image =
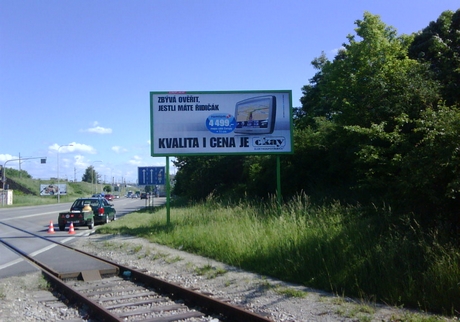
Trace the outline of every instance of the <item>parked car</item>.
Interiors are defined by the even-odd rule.
[[[114,197],[114,195],[110,194],[106,194],[104,197],[105,199],[109,201],[113,201]]]
[[[107,223],[112,220],[116,220],[116,211],[113,204],[111,204],[104,198],[90,197],[92,198],[80,198],[74,201],[69,212],[63,212],[59,213],[58,220],[59,230],[61,231],[65,230],[66,224],[71,223],[75,226],[88,226],[89,229],[93,229],[95,224],[102,224]],[[84,210],[85,206],[89,206],[91,210],[88,211]]]
[[[147,199],[147,193],[144,192],[140,194],[140,199]]]

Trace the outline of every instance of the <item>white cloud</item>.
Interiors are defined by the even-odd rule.
[[[119,153],[123,153],[128,151],[127,149],[119,146],[114,146],[111,148],[114,152]]]
[[[129,159],[128,164],[138,166],[142,164],[142,158],[136,155],[132,157],[134,158],[130,160]]]
[[[73,177],[78,181],[80,181],[83,176],[88,168],[88,167],[92,166],[98,173],[104,173],[106,172],[104,164],[101,160],[98,160],[93,158],[89,158],[83,155],[78,154],[73,156],[73,162],[69,162],[69,167],[70,167],[74,170],[72,173],[72,177]]]
[[[89,158],[83,155],[78,154],[78,155],[73,156],[74,160],[73,159],[73,164],[75,168],[84,170],[89,167],[92,166],[99,169],[102,167],[106,168],[106,166],[103,161],[99,159]]]
[[[93,127],[86,129],[81,130],[82,132],[86,132],[100,134],[110,134],[112,133],[112,129],[110,128],[106,128],[99,126],[97,121],[96,121],[93,123]]]
[[[75,155],[74,158],[74,166],[79,169],[84,169],[88,167],[90,162],[85,156],[81,155]]]
[[[89,145],[73,142],[72,142],[67,145],[60,145],[56,144],[56,143],[50,146],[49,145],[49,150],[52,151],[59,151],[60,154],[70,153],[77,152],[91,154],[96,154],[96,149]]]
[[[105,128],[98,126],[96,127],[95,127],[87,129],[87,132],[101,134],[110,134],[112,133],[112,129],[108,128]]]
[[[17,156],[13,156],[8,154],[0,154],[0,158],[1,166],[3,166],[6,161],[11,160],[18,159],[18,157]]]

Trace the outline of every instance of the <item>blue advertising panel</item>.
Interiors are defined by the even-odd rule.
[[[164,185],[165,183],[165,167],[138,167],[138,184],[141,185]]]

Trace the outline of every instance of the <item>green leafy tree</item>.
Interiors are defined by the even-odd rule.
[[[7,177],[22,178],[32,178],[32,177],[27,171],[23,170],[19,170],[12,168],[7,168],[6,173]],[[3,174],[2,173],[3,169],[0,169],[0,179]]]
[[[98,174],[95,170],[93,166],[90,166],[86,168],[85,172],[82,177],[82,181],[84,182],[93,183],[97,183]]]
[[[363,20],[356,20],[356,36],[348,35],[348,40],[331,63],[323,54],[311,63],[318,71],[307,86],[303,86],[302,108],[296,115],[296,124],[298,128],[306,128],[302,135],[304,140],[310,140],[311,145],[300,144],[300,150],[296,148],[296,157],[300,154],[305,162],[303,169],[316,169],[310,176],[311,182],[325,189],[329,185],[332,191],[345,190],[352,186],[363,188],[360,193],[369,193],[369,187],[374,187],[374,192],[389,188],[386,175],[395,170],[391,165],[392,152],[388,149],[389,145],[387,141],[372,135],[370,131],[378,124],[383,133],[392,133],[395,129],[410,132],[413,123],[406,123],[403,128],[399,128],[398,118],[402,115],[406,115],[411,119],[416,119],[424,109],[434,106],[439,97],[436,82],[432,80],[427,66],[407,57],[407,51],[413,37],[404,35],[398,36],[395,29],[384,24],[378,16],[365,12]],[[363,158],[362,146],[371,147],[382,152],[379,159]],[[307,155],[315,155],[319,157],[320,168]],[[297,164],[296,160],[291,160],[293,164]],[[358,127],[363,131],[355,131]],[[302,168],[299,164],[294,168]],[[305,148],[308,154],[304,154]]]
[[[112,186],[110,185],[105,185],[103,189],[104,192],[110,193],[112,190]]]
[[[348,130],[358,133],[370,139],[368,144],[362,144],[358,153],[358,162],[365,178],[362,182],[363,188],[371,190],[374,195],[378,195],[384,200],[388,201],[400,211],[416,213],[424,227],[441,224],[453,232],[460,228],[460,220],[458,215],[460,207],[460,109],[441,105],[434,109],[428,109],[423,111],[418,119],[412,120],[406,115],[402,115],[395,120],[397,124],[391,132],[386,131],[386,122],[374,124],[370,127],[348,126]],[[414,123],[413,129],[410,133],[403,130],[408,123]],[[371,143],[379,141],[379,145]]]
[[[258,155],[254,156],[248,156],[244,162],[244,174],[245,180],[240,183],[246,184],[243,190],[248,192],[250,196],[267,197],[268,195],[276,193],[276,160],[274,156],[266,155]]]
[[[297,128],[304,128],[310,125],[315,125],[315,117],[324,117],[328,119],[331,119],[333,115],[332,109],[332,105],[328,98],[323,96],[321,88],[324,83],[323,70],[325,67],[331,63],[327,58],[324,52],[323,52],[320,57],[315,58],[311,63],[314,68],[318,71],[309,81],[309,84],[302,87],[302,91],[303,95],[300,100],[302,107],[295,109],[294,122]]]
[[[382,200],[393,207],[395,213],[414,212],[425,225],[438,225],[442,222],[444,226],[458,227],[459,191],[459,125],[458,110],[455,106],[449,107],[439,103],[448,92],[434,71],[425,61],[411,59],[408,54],[411,43],[418,38],[413,36],[397,36],[396,30],[383,24],[377,16],[365,12],[363,21],[358,19],[356,31],[359,40],[354,36],[348,36],[349,41],[331,63],[322,56],[312,63],[319,70],[308,86],[303,87],[302,108],[296,115],[298,128],[304,128],[300,136],[305,144],[296,143],[296,154],[305,169],[317,169],[298,176],[299,180],[312,183],[320,188],[330,186],[332,191],[339,187],[360,193],[356,200],[363,201]],[[436,24],[449,27],[445,34],[452,36],[453,26],[458,19],[456,15],[443,13]],[[319,170],[307,155],[315,155],[321,165]],[[291,158],[292,169],[302,166]],[[457,66],[450,64],[454,71],[458,70]]]
[[[344,125],[354,125],[369,126],[373,123],[381,123],[406,112],[411,118],[417,116],[420,110],[430,107],[439,99],[436,83],[429,78],[426,66],[407,57],[407,50],[412,40],[411,36],[398,36],[395,29],[384,24],[378,16],[365,12],[363,20],[356,20],[356,36],[348,35],[349,44],[344,44],[342,49],[331,64],[323,63],[321,83],[319,87],[321,92],[319,96],[323,102],[322,106],[328,106],[328,112],[335,120]]]
[[[211,193],[223,193],[229,191],[241,181],[242,177],[244,156],[194,156],[190,157],[179,157],[174,161],[174,165],[179,169],[176,175],[176,182],[173,193],[178,195],[185,196],[194,199],[204,199]]]
[[[354,165],[356,146],[350,143],[354,142],[346,131],[340,126],[326,117],[316,117],[311,119],[312,125],[305,128],[296,128],[294,131],[294,146],[295,154],[281,157],[282,167],[282,192],[285,197],[290,197],[302,191],[311,196],[322,199],[326,196],[333,199],[347,199],[351,197],[349,188],[354,182],[354,176],[356,172]]]
[[[449,11],[443,12],[437,20],[430,23],[429,25],[416,35],[409,49],[409,56],[414,59],[427,64],[432,72],[434,77],[442,86],[441,90],[443,98],[448,105],[460,104],[460,9],[455,12]]]
[[[460,110],[456,107],[450,107],[442,105],[435,109],[428,109],[423,112],[420,119],[416,121],[417,125],[414,130],[420,138],[403,162],[403,169],[407,176],[406,184],[408,191],[417,193],[411,195],[418,212],[433,220],[439,220],[460,231],[460,218],[459,214],[460,204]]]

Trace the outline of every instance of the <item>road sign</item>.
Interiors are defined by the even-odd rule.
[[[138,167],[138,184],[141,185],[164,185],[165,183],[165,167]]]

